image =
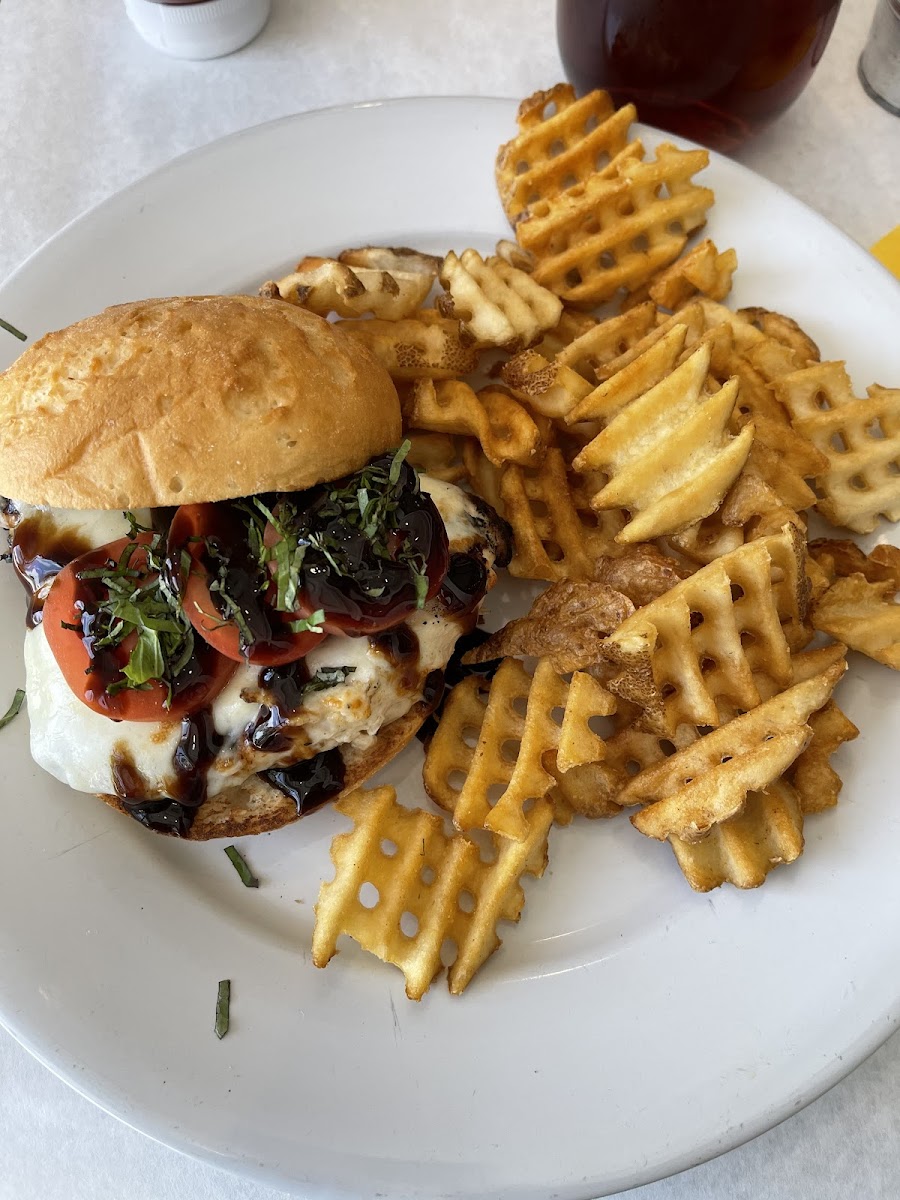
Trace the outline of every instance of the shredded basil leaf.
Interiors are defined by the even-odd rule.
[[[8,332],[18,339],[23,342],[27,340],[27,335],[13,325],[2,319],[0,319],[0,327]]]
[[[424,605],[428,590],[427,565],[420,553],[407,543],[401,501],[409,482],[401,483],[403,465],[412,445],[407,439],[392,455],[369,464],[339,486],[332,486],[308,513],[290,500],[282,500],[274,513],[258,496],[244,509],[250,516],[250,544],[274,580],[276,592],[275,607],[281,611],[293,611],[307,555],[320,556],[336,576],[353,579],[357,589],[374,601],[386,594],[382,571],[370,564],[361,570],[359,555],[345,535],[347,530],[361,533],[375,560],[405,567],[415,590],[418,608]],[[264,535],[266,521],[278,535],[273,545],[266,546]]]
[[[344,683],[349,675],[355,672],[356,667],[322,667],[304,684],[304,693],[325,690]]]
[[[214,1031],[217,1038],[221,1040],[228,1033],[230,1021],[230,999],[231,985],[230,980],[223,980],[218,982]]]
[[[234,845],[230,845],[223,850],[235,869],[245,887],[252,888],[259,888],[259,880],[252,872],[241,854]]]
[[[122,673],[132,686],[138,687],[151,681],[162,679],[165,672],[165,665],[158,632],[146,624],[142,626],[137,624],[138,632],[137,642],[130,655],[127,665],[123,668]]]
[[[308,617],[289,622],[289,627],[293,633],[312,632],[319,634],[323,633],[321,626],[323,625],[325,618],[324,610],[320,609],[312,613]]]
[[[14,720],[21,710],[26,696],[24,689],[18,688],[15,692],[12,702],[6,712],[0,719],[0,729],[4,728]]]
[[[164,536],[141,525],[131,512],[126,512],[131,537],[116,562],[79,572],[79,579],[101,581],[107,593],[84,617],[91,620],[90,634],[94,651],[119,646],[126,639],[136,634],[136,640],[119,678],[110,684],[107,690],[112,695],[124,689],[145,689],[156,680],[168,686],[167,708],[171,701],[173,684],[194,654],[194,631],[172,586],[164,562],[166,549]],[[138,550],[146,556],[146,568],[140,571],[129,564]],[[146,543],[136,541],[139,534],[151,534]],[[87,635],[87,627],[83,624],[80,629]],[[147,582],[150,574],[157,577]]]

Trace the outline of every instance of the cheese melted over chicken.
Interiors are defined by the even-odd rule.
[[[446,667],[458,637],[472,627],[477,609],[457,612],[438,595],[396,628],[368,637],[327,636],[303,660],[303,677],[316,683],[301,690],[298,704],[286,712],[283,692],[273,682],[273,674],[243,663],[210,705],[210,717],[222,742],[206,771],[206,792],[210,796],[261,771],[298,762],[345,745],[364,750],[379,730],[408,712],[424,695],[429,675]],[[141,796],[149,800],[173,795],[173,761],[182,735],[181,722],[159,723],[112,720],[87,707],[68,687],[39,621],[26,633],[25,654],[32,755],[39,765],[72,788],[85,792],[123,794],[120,764],[127,761],[132,778],[139,778]],[[475,551],[483,557],[490,587],[499,540],[493,513],[488,515],[477,500],[452,485],[422,475],[421,485],[431,496],[445,524],[452,555]],[[40,529],[52,530],[55,542],[65,533],[93,548],[128,534],[128,525],[122,513],[37,510],[15,503],[7,519],[19,529],[32,522],[39,547]]]

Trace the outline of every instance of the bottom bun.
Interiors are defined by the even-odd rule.
[[[203,841],[219,838],[234,838],[273,831],[299,819],[301,815],[293,801],[257,774],[239,784],[206,799],[197,811],[191,829],[183,836],[185,840]],[[406,714],[379,731],[374,740],[364,751],[355,750],[352,746],[342,748],[345,770],[345,787],[324,803],[332,803],[361,785],[404,749],[436,706],[442,693],[439,687],[434,700],[420,701]],[[122,813],[129,814],[129,807],[116,795],[100,794],[99,798]],[[165,830],[153,830],[168,835]]]

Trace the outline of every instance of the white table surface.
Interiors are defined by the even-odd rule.
[[[245,126],[306,109],[373,98],[430,94],[477,94],[521,97],[562,77],[554,36],[553,0],[277,0],[269,26],[255,43],[236,55],[204,64],[167,59],[140,43],[115,0],[8,0],[0,5],[0,279],[72,217],[174,155]],[[0,1030],[0,1198],[22,1200],[239,1200],[276,1200],[285,1194],[222,1173],[152,1142],[108,1116],[65,1086]],[[900,1196],[900,1033],[832,1091],[776,1129],[711,1163],[630,1193],[632,1200],[834,1200]],[[875,0],[845,0],[831,42],[813,82],[788,114],[740,155],[744,162],[815,207],[866,247],[900,221],[900,123],[865,97],[856,79],[856,61],[867,32]]]

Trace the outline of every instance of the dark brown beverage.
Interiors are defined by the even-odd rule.
[[[608,90],[617,103],[635,102],[641,120],[721,150],[732,150],[783,112],[803,90],[825,49],[841,0],[557,0],[557,28],[560,52],[567,76],[580,93],[599,87]]]

